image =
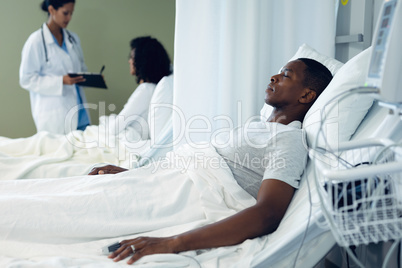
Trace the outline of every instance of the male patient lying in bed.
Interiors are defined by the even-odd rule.
[[[307,160],[307,154],[301,128],[301,123],[306,113],[318,96],[326,87],[333,77],[327,68],[314,60],[302,58],[290,62],[284,66],[280,73],[271,77],[271,81],[266,90],[265,102],[274,107],[273,112],[266,122],[259,122],[247,129],[252,131],[248,134],[242,133],[243,129],[236,129],[231,133],[235,141],[229,144],[229,134],[223,135],[213,143],[216,150],[225,160],[239,185],[258,200],[256,204],[228,218],[200,228],[174,236],[161,238],[141,237],[121,242],[121,247],[108,257],[118,261],[132,255],[128,261],[129,265],[145,255],[160,253],[176,253],[184,251],[233,245],[240,243],[245,240],[268,234],[276,230],[297,188]],[[89,175],[104,174],[114,174],[127,170],[123,168],[110,165],[93,169]]]

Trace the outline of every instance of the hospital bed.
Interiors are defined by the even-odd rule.
[[[372,160],[380,149],[390,144],[377,141],[402,141],[402,126],[399,119],[399,114],[389,114],[390,109],[381,105],[372,95],[356,93],[342,99],[338,97],[354,88],[358,88],[365,84],[372,48],[365,50],[344,64],[323,55],[306,45],[302,45],[293,58],[306,57],[315,59],[326,65],[335,76],[330,84],[311,108],[303,122],[303,127],[306,133],[306,144],[310,149],[310,158],[303,176],[300,188],[296,193],[278,229],[273,233],[263,237],[245,241],[240,245],[196,252],[190,252],[172,256],[155,256],[139,264],[140,267],[244,267],[315,267],[338,242],[339,238],[327,223],[320,196],[324,185],[315,182],[317,177],[321,179],[325,176],[319,172],[338,168],[339,157],[333,158],[333,154],[322,154],[322,152],[334,151],[339,156],[355,165]],[[30,244],[12,243],[10,249],[0,243],[0,252],[7,252],[5,264],[14,264],[23,267],[34,267],[38,264],[48,265],[53,263],[55,267],[65,267],[82,265],[84,267],[119,267],[104,257],[100,257],[90,250],[115,241],[117,238],[110,238],[90,243],[51,245],[36,243]],[[261,111],[262,121],[269,115],[270,108],[265,105]],[[340,153],[344,149],[359,147],[357,151],[353,149],[354,154]],[[375,149],[361,150],[362,144],[366,147],[373,144]],[[168,228],[156,234],[166,234],[173,230]],[[191,222],[190,227],[198,226],[199,222]],[[42,246],[45,250],[38,249],[37,245]],[[328,113],[321,113],[329,109]],[[325,134],[323,139],[320,133]],[[402,161],[396,157],[396,161]],[[240,203],[244,200],[236,200]]]
[[[38,133],[31,137],[18,139],[11,139],[0,136],[0,160],[1,180],[37,178],[55,178],[81,175],[86,174],[95,166],[101,164],[111,164],[128,168],[134,168],[163,157],[167,152],[172,150],[172,116],[173,90],[173,74],[162,79],[157,85],[151,99],[147,124],[145,130],[138,128],[136,124],[129,126],[122,132],[112,136],[109,125],[115,115],[101,116],[99,125],[87,127],[86,131],[74,131],[64,135],[56,135],[45,132]]]
[[[208,250],[187,252],[177,255],[150,256],[139,263],[140,267],[280,267],[312,267],[323,258],[335,244],[335,239],[329,227],[325,225],[322,211],[318,201],[317,186],[313,183],[315,176],[315,169],[311,158],[304,173],[300,189],[296,193],[278,229],[270,235],[246,241],[239,245]],[[0,241],[0,251],[3,256],[0,260],[0,264],[10,268],[17,264],[21,267],[34,267],[38,265],[57,267],[79,266],[84,267],[118,267],[125,264],[115,264],[99,253],[100,248],[116,240],[128,238],[119,236],[117,231],[116,236],[90,241],[86,239],[69,241],[67,236],[58,242],[39,234],[40,238],[33,241]],[[308,57],[324,62],[335,75],[334,79],[310,110],[303,123],[307,136],[307,145],[312,143],[321,127],[321,113],[328,101],[341,92],[346,92],[351,88],[360,86],[364,82],[366,69],[370,55],[370,49],[361,53],[343,65],[334,59],[324,56],[306,45],[302,45],[294,57]],[[323,125],[329,130],[338,124],[339,134],[332,138],[348,140],[351,136],[352,139],[370,137],[379,117],[386,116],[382,107],[377,106],[372,97],[355,95],[337,103],[337,116],[328,116],[332,120]],[[231,213],[233,209],[240,209],[254,202],[234,185],[225,169],[215,170],[211,174],[198,169],[195,175],[204,174],[203,179],[228,178],[229,188],[235,198],[233,204],[220,208],[216,207],[220,192],[201,185],[201,189],[206,190],[203,213],[206,213],[208,220],[214,221]],[[91,196],[106,193],[105,200],[109,195],[104,189],[108,189],[119,196],[113,189],[120,180],[126,183],[135,183],[132,178],[126,178],[122,175],[111,179],[101,177],[95,179],[81,178],[50,180],[42,180],[35,186],[27,187],[27,191],[47,191],[46,184],[53,184],[69,190],[63,192],[67,199],[70,189],[78,187],[83,193],[87,188]],[[102,209],[102,222],[96,225],[87,226],[89,233],[101,228],[100,234],[108,230],[103,230],[103,225],[113,220],[113,216],[106,216],[116,214],[111,202],[120,202],[118,196],[98,204],[91,199],[87,207],[94,206],[96,210]],[[160,229],[145,234],[158,236],[190,229],[205,224],[205,220],[193,220],[189,223]],[[178,181],[166,185],[169,189],[182,181],[181,172],[175,176],[166,171],[167,175]],[[88,219],[76,218],[75,224],[91,222],[96,215],[87,212]],[[158,194],[149,189],[147,193],[147,203],[157,198]],[[94,180],[104,183],[98,188],[89,183]],[[269,107],[264,107],[261,112],[262,119],[269,111]],[[141,174],[146,172],[146,168],[133,173],[141,178]],[[75,234],[79,229],[73,227],[65,227]],[[144,183],[148,180],[158,179],[154,176],[136,183]],[[141,209],[141,206],[130,205],[130,208]],[[189,215],[198,209],[190,207]],[[230,203],[232,198],[219,199]],[[127,226],[131,226],[134,222],[128,219]],[[76,185],[75,181],[86,182]],[[216,194],[210,196],[210,190]],[[355,105],[358,98],[360,105]],[[130,189],[136,189],[135,184]],[[32,220],[38,216],[32,215]],[[51,232],[51,226],[46,232]],[[63,205],[56,203],[56,207]]]
[[[304,175],[304,183],[293,200],[288,212],[297,224],[288,222],[286,216],[278,231],[270,236],[277,238],[278,247],[274,242],[269,249],[255,258],[254,265],[258,267],[327,267],[316,263],[323,258],[331,248],[344,247],[351,264],[360,267],[396,267],[401,265],[400,245],[402,237],[402,152],[401,148],[402,136],[401,108],[402,96],[400,89],[401,79],[399,74],[400,70],[401,55],[399,48],[402,36],[401,20],[402,8],[400,1],[384,1],[380,14],[372,46],[351,59],[339,69],[331,83],[307,114],[302,126],[306,131],[310,159]],[[380,252],[385,249],[377,246],[377,253],[362,249],[379,243],[387,243],[392,245],[384,252]],[[338,261],[337,266],[341,267],[344,263]],[[261,110],[263,116],[268,108]],[[308,205],[296,206],[303,202]],[[313,124],[320,121],[317,127]],[[271,247],[278,248],[275,252]]]
[[[302,267],[313,267],[335,244],[334,237],[328,228],[319,223],[323,221],[314,181],[315,172],[313,163],[310,159],[303,175],[302,185],[296,194],[283,221],[277,231],[271,235],[270,246],[256,257],[254,264],[259,267]],[[326,103],[342,92],[346,92],[353,87],[357,87],[364,83],[366,69],[370,55],[370,51],[366,50],[350,60],[344,65],[333,59],[324,56],[304,44],[293,58],[304,57],[310,57],[319,61],[327,66],[334,75],[333,79],[330,84],[320,96],[306,115],[302,126],[306,132],[308,147],[313,144],[321,125],[321,111],[325,108]],[[328,133],[340,133],[332,138],[346,141],[352,136],[362,119],[370,121],[370,117],[364,118],[373,103],[372,98],[361,99],[360,105],[355,105],[357,95],[336,104],[340,114],[328,116],[330,120],[323,125],[329,129]],[[270,108],[265,106],[261,111],[261,117],[268,117]]]

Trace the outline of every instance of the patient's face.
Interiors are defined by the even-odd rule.
[[[136,75],[136,71],[134,63],[135,61],[135,49],[132,49],[130,53],[129,60],[130,74],[134,76]]]
[[[283,67],[280,73],[271,77],[271,81],[266,90],[265,102],[273,107],[280,108],[299,105],[299,98],[303,95],[305,87],[303,86],[304,76],[304,72],[306,65],[301,61],[296,60],[290,62]]]

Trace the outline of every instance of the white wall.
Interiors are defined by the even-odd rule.
[[[383,0],[340,0],[339,3],[337,26],[337,36],[342,36],[363,34],[363,42],[358,42],[337,44],[335,56],[339,61],[345,62],[371,45],[372,37]],[[369,13],[365,13],[366,8],[372,9]]]

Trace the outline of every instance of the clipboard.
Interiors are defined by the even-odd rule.
[[[76,84],[78,85],[88,87],[93,87],[98,88],[107,89],[107,87],[103,77],[101,73],[95,73],[82,72],[78,73],[69,73],[68,75],[71,77],[83,76],[86,80],[85,82],[80,82]]]

